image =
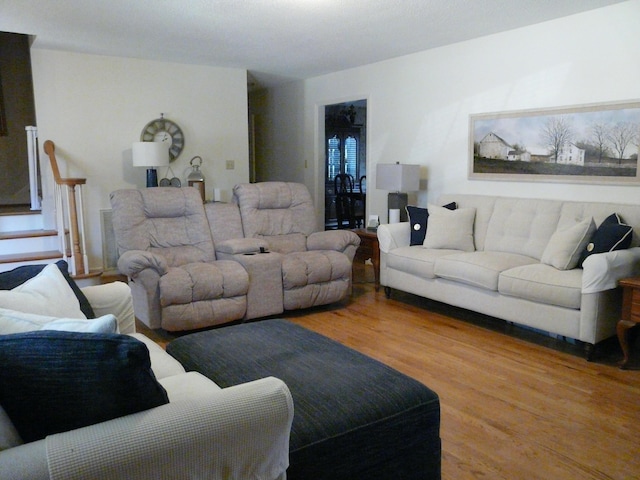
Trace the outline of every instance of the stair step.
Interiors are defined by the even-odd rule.
[[[43,217],[40,211],[35,211],[21,214],[10,214],[0,215],[0,231],[29,230],[43,229]]]
[[[25,230],[4,232],[0,232],[0,240],[16,239],[23,238],[32,238],[39,237],[56,236],[58,231],[54,230],[48,230],[40,229],[38,230]]]
[[[60,240],[55,230],[34,229],[32,230],[0,231],[0,254],[5,255],[27,254],[31,256],[31,252],[47,252],[55,250],[60,250]]]
[[[41,213],[41,210],[31,210],[30,205],[24,204],[19,205],[4,205],[0,206],[0,216],[17,215],[36,215]]]
[[[10,254],[6,254],[0,255],[0,264],[29,262],[63,259],[63,254],[59,251],[44,251],[40,252],[29,252]]]

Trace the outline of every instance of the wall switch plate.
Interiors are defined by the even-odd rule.
[[[235,161],[233,160],[227,160],[226,163],[226,169],[229,170],[234,170],[235,168]]]

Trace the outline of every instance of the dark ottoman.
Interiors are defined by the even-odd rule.
[[[284,381],[292,393],[295,411],[290,440],[290,466],[287,472],[288,480],[355,479],[440,479],[441,447],[439,434],[440,412],[438,395],[427,387],[381,363],[314,332],[284,320],[277,319],[233,326],[188,335],[172,341],[166,350],[189,370],[199,371],[223,388],[272,375]]]

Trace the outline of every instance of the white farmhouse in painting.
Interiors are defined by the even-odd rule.
[[[495,133],[489,132],[479,143],[479,155],[484,158],[503,159],[507,159],[509,152],[513,150],[513,147]]]
[[[531,160],[531,155],[530,153],[526,151],[522,152],[519,152],[515,150],[512,150],[508,152],[507,160],[513,161],[518,160],[526,162],[530,162]]]
[[[531,156],[529,152],[521,152],[517,151],[501,137],[490,131],[479,143],[479,149],[478,153],[480,157],[513,161],[517,161],[517,160],[529,162],[531,160]]]
[[[569,142],[563,145],[560,149],[557,156],[556,163],[560,164],[573,165],[577,165],[584,166],[585,154],[585,150],[578,147],[574,144]]]

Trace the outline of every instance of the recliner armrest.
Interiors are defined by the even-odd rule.
[[[293,412],[293,402],[287,386],[279,379],[269,377],[225,389],[209,395],[169,404],[95,425],[47,437],[47,459],[52,479],[79,479],[90,478],[95,480],[120,478],[139,479],[164,478],[221,478],[236,479],[257,478],[276,479],[288,468],[289,438]]]
[[[256,238],[239,238],[222,241],[216,244],[215,247],[216,252],[232,255],[254,253],[260,252],[260,248],[268,249],[268,243],[264,240]]]
[[[347,230],[326,230],[328,231],[314,232],[307,237],[307,250],[333,250],[343,252],[350,246],[358,247],[360,243],[360,238],[354,232]]]
[[[148,268],[150,268],[154,270],[161,276],[167,273],[169,267],[165,258],[159,255],[150,252],[138,250],[131,250],[122,254],[118,260],[118,270],[124,275],[131,278],[135,278],[140,272]]]

